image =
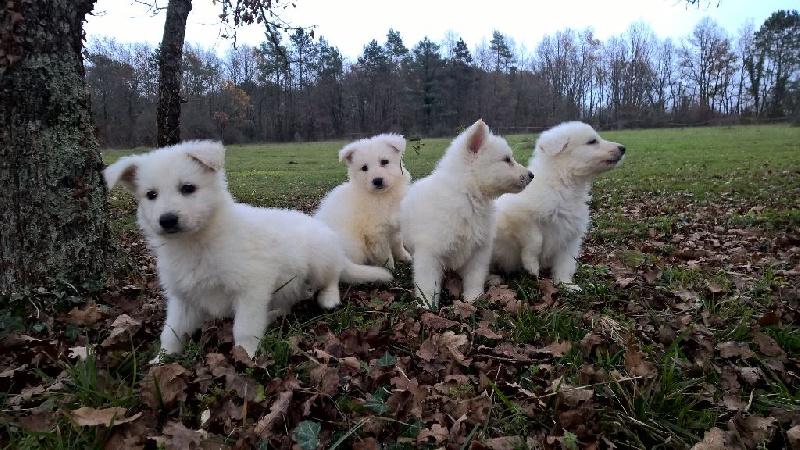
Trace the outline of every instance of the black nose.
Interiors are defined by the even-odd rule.
[[[622,145],[619,145],[618,148],[623,155],[626,151],[626,147]]]
[[[175,230],[178,226],[179,218],[176,214],[172,213],[166,213],[161,215],[159,219],[159,223],[162,228],[166,230]]]
[[[534,174],[530,171],[528,171],[528,176],[531,180],[534,179]]]
[[[382,187],[383,185],[383,178],[381,177],[377,177],[372,180],[372,184],[376,187]]]

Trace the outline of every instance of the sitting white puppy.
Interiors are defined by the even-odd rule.
[[[498,216],[492,261],[492,267],[505,272],[515,272],[523,268],[532,275],[538,277],[539,269],[550,268],[553,283],[564,283],[568,289],[578,290],[577,286],[572,283],[582,242],[589,225],[590,182],[598,175],[614,168],[621,162],[626,150],[623,145],[602,139],[590,125],[575,121],[561,124],[542,133],[536,143],[533,155],[527,166],[536,177],[522,193],[503,195],[496,201]]]
[[[329,225],[338,235],[347,256],[353,261],[360,264],[381,265],[393,269],[397,260],[409,262],[412,258],[403,246],[399,228],[399,205],[406,192],[412,175],[403,167],[402,156],[407,145],[403,136],[395,134],[382,134],[348,144],[339,153],[339,161],[347,161],[349,181],[338,186],[323,199],[315,216]]]
[[[401,205],[401,230],[405,244],[413,256],[414,281],[418,300],[430,308],[438,307],[444,270],[451,269],[457,271],[462,278],[464,299],[471,302],[483,294],[490,263],[495,216],[494,200],[503,193],[519,192],[529,183],[533,176],[526,168],[515,161],[510,147],[504,139],[493,135],[483,120],[479,120],[453,140],[433,172],[428,176],[412,184]]]
[[[292,305],[318,292],[317,300],[323,308],[332,308],[340,304],[338,280],[353,282],[389,281],[392,275],[383,268],[355,265],[346,258],[335,233],[322,222],[298,211],[259,208],[235,202],[227,188],[223,165],[225,150],[221,143],[210,141],[191,141],[137,155],[122,158],[105,169],[104,175],[109,189],[119,182],[134,194],[138,202],[137,216],[139,226],[156,256],[159,276],[167,301],[167,318],[161,337],[161,349],[168,354],[180,354],[183,350],[183,340],[201,326],[205,318],[234,317],[233,334],[236,345],[242,346],[251,357],[255,355],[260,340],[268,325],[281,315],[288,313]]]

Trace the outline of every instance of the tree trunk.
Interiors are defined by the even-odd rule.
[[[180,141],[180,129],[181,99],[180,95],[181,79],[182,52],[184,44],[187,18],[192,8],[192,0],[169,0],[159,57],[159,93],[157,111],[157,142],[159,146],[166,146],[175,144]]]
[[[102,175],[103,166],[89,109],[90,101],[85,85],[82,55],[83,23],[85,15],[92,10],[95,0],[38,0],[34,1],[4,1],[0,11],[0,187],[0,295],[16,292],[23,293],[40,286],[56,286],[101,280],[110,264],[110,234],[107,217],[106,190]]]

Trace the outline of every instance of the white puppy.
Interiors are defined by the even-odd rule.
[[[403,167],[402,156],[407,145],[403,136],[395,134],[383,134],[348,144],[339,153],[339,161],[347,161],[349,181],[338,186],[323,199],[315,216],[325,222],[337,232],[348,257],[358,264],[382,265],[394,269],[395,260],[410,261],[411,257],[403,246],[399,228],[399,205],[406,192],[412,175]]]
[[[490,262],[495,216],[494,199],[504,193],[521,191],[530,181],[533,175],[514,160],[511,149],[503,138],[493,135],[483,120],[479,120],[453,140],[433,172],[427,177],[413,183],[401,204],[401,230],[403,238],[413,257],[414,280],[417,298],[428,307],[438,307],[443,271],[450,269],[457,271],[462,279],[465,301],[473,301],[483,293]]]
[[[279,316],[287,313],[293,304],[309,298],[318,291],[318,303],[325,308],[332,308],[340,304],[338,280],[353,282],[388,281],[392,275],[383,268],[355,265],[346,258],[334,231],[318,220],[297,211],[259,208],[235,202],[227,188],[223,165],[225,150],[221,143],[210,141],[191,141],[120,159],[105,169],[104,175],[109,189],[119,182],[134,194],[138,202],[138,223],[156,256],[159,276],[167,301],[167,318],[161,337],[161,349],[168,354],[180,354],[183,349],[183,340],[201,326],[205,318],[234,317],[233,332],[235,343],[242,346],[252,358],[267,326]]]
[[[493,268],[510,273],[523,269],[537,277],[540,269],[551,268],[551,278],[556,283],[564,283],[568,289],[579,289],[573,282],[578,257],[582,242],[589,225],[590,183],[596,176],[617,166],[623,158],[626,149],[623,145],[602,139],[592,127],[580,122],[575,121],[563,123],[543,132],[537,140],[533,155],[527,166],[536,177],[522,193],[502,195],[496,202],[498,213],[497,230],[495,238],[492,261]]]

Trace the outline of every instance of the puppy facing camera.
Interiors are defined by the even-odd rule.
[[[233,317],[233,336],[236,345],[242,346],[251,357],[255,355],[259,341],[269,324],[289,311],[294,304],[315,296],[323,308],[334,308],[340,304],[339,281],[357,283],[392,280],[392,275],[386,269],[355,264],[346,257],[335,232],[321,221],[298,211],[255,207],[236,202],[228,191],[224,169],[225,147],[218,141],[190,141],[141,154],[122,158],[105,169],[104,174],[109,189],[120,183],[133,194],[138,202],[137,222],[156,257],[159,278],[167,300],[167,314],[160,345],[165,354],[182,354],[185,340],[209,318]]]
[[[410,262],[411,256],[404,248],[399,227],[399,207],[411,180],[411,174],[404,168],[402,157],[406,147],[406,142],[403,136],[395,134],[382,134],[368,139],[363,139],[349,144],[339,151],[339,160],[347,163],[348,181],[334,188],[322,201],[315,215],[337,232],[347,256],[356,263],[383,266],[393,269],[396,261]]]

